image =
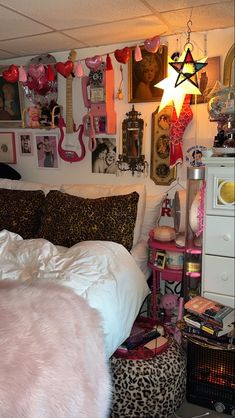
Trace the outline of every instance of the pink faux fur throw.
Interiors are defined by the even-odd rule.
[[[69,289],[53,283],[36,283],[29,285],[20,284],[16,282],[2,281],[0,285],[0,418],[103,418],[108,416],[111,394],[110,375],[104,353],[103,335],[100,318],[97,311],[89,307],[86,301]]]

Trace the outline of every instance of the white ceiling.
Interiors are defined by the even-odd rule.
[[[192,32],[197,32],[232,27],[234,26],[234,0],[104,0],[0,0],[0,60],[60,51],[105,45],[129,42],[139,42],[157,35],[170,35],[185,32],[187,28],[187,22],[191,16],[192,24]]]

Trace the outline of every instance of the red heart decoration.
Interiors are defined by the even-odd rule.
[[[13,64],[8,68],[8,70],[3,71],[3,73],[2,74],[4,79],[8,82],[14,83],[18,81],[19,75],[19,70],[17,66]]]
[[[120,63],[126,64],[129,60],[130,58],[131,52],[129,47],[125,47],[124,49],[120,50],[118,49],[114,51],[114,53],[116,60]]]
[[[30,64],[28,68],[28,73],[32,78],[36,79],[36,80],[45,75],[45,68],[43,64],[36,65]]]
[[[72,73],[74,64],[73,63],[71,60],[69,60],[64,63],[60,62],[56,63],[56,65],[55,66],[57,71],[66,78]]]
[[[46,71],[46,76],[48,81],[53,81],[55,80],[55,76],[54,71],[51,65],[48,65]]]
[[[148,39],[145,40],[144,45],[145,49],[149,52],[156,53],[160,45],[160,38],[159,36],[155,36],[155,37]]]
[[[96,71],[98,70],[102,63],[102,57],[97,55],[95,56],[90,58],[86,58],[85,61],[86,66],[90,69]]]

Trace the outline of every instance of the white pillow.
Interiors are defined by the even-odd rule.
[[[139,194],[139,199],[138,204],[136,221],[134,231],[133,246],[139,241],[144,214],[145,208],[146,193],[144,184],[124,185],[104,185],[96,184],[92,185],[76,184],[63,184],[61,190],[62,191],[69,194],[85,198],[95,198],[111,196],[123,195],[131,193],[135,191]]]
[[[149,237],[149,231],[155,227],[156,227],[158,223],[161,216],[162,206],[164,201],[166,197],[166,194],[157,194],[159,195],[147,196],[146,199],[146,205],[143,222],[141,230],[140,239],[140,240],[144,240],[147,241]]]
[[[60,185],[45,184],[41,183],[31,182],[26,181],[18,180],[0,179],[0,188],[2,188],[14,190],[42,190],[45,194],[45,195],[51,190],[60,190]]]

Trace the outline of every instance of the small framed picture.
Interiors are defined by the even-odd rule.
[[[58,142],[58,140],[57,135],[46,135],[38,134],[40,135],[35,135],[37,155],[37,158],[38,168],[42,168],[55,169],[59,168]]]
[[[16,162],[16,153],[15,140],[15,136],[14,132],[0,132],[0,162],[10,164],[15,164]]]
[[[22,156],[28,156],[33,155],[33,143],[32,134],[27,132],[20,132],[18,135],[18,144],[19,154]]]
[[[162,269],[166,268],[165,267],[166,259],[166,254],[163,252],[158,251],[157,250],[154,264],[157,268]]]

